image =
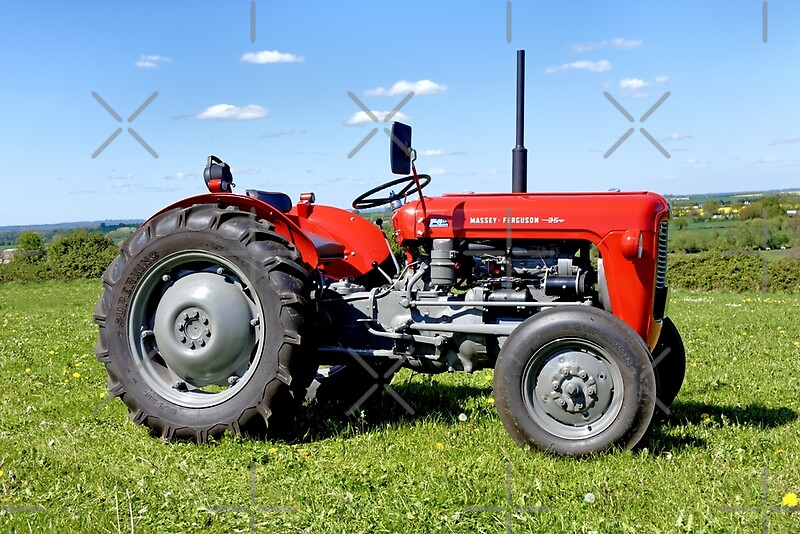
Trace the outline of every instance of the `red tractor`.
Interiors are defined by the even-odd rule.
[[[94,313],[100,332],[95,354],[107,368],[110,394],[121,397],[135,423],[145,424],[166,439],[189,438],[204,442],[210,436],[276,427],[307,396],[349,394],[357,398],[375,382],[362,365],[366,361],[378,375],[389,376],[402,365],[424,374],[494,368],[494,396],[498,413],[509,434],[522,445],[577,456],[638,443],[652,422],[657,405],[664,409],[676,398],[685,374],[685,351],[676,327],[664,314],[668,296],[665,284],[669,206],[664,197],[648,192],[565,193],[531,194],[525,192],[525,151],[522,141],[522,76],[518,82],[517,146],[514,150],[513,193],[421,195],[431,176],[416,174],[410,127],[395,122],[391,137],[392,172],[405,175],[362,194],[352,203],[355,210],[390,205],[395,234],[406,255],[403,266],[396,260],[380,226],[351,211],[317,204],[313,193],[303,193],[296,205],[286,194],[249,190],[246,196],[234,194],[230,167],[212,155],[203,175],[210,193],[181,200],[151,217],[126,241],[103,277],[104,291]]]

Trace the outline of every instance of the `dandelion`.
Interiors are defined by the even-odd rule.
[[[48,354],[51,356],[55,355],[55,351],[51,350],[50,350]]]
[[[492,380],[492,376],[489,374],[485,374],[485,378],[486,382],[491,382]]]
[[[699,365],[695,362],[692,362],[691,365],[692,368],[697,368],[698,366]]]
[[[458,416],[458,420],[461,422],[466,422],[468,418],[466,414],[464,413],[460,413]]]
[[[4,472],[1,468],[0,470],[0,477],[2,477],[4,473]]]
[[[298,454],[300,458],[306,458],[309,456],[309,452],[307,450],[303,449],[302,449],[298,451]]]
[[[440,442],[437,442],[435,446],[437,450],[443,450],[444,448],[444,444]]]
[[[276,447],[272,447],[268,449],[268,452],[271,454],[275,454],[279,451],[278,450]]]
[[[26,368],[25,371],[25,373],[30,374],[32,371],[32,369],[30,368]]]
[[[106,397],[107,393],[107,392],[103,391],[105,392],[101,392],[99,396],[100,399],[104,399]]]
[[[788,507],[798,507],[799,503],[797,493],[792,492],[785,494],[782,498],[782,505]]]
[[[495,401],[493,397],[489,397],[487,400],[487,401],[490,405],[494,405],[495,403]]]
[[[775,452],[776,455],[780,455],[784,453],[784,450],[782,449],[776,449]]]
[[[77,379],[81,377],[80,373],[76,372],[75,371],[72,375],[73,378]]]
[[[596,496],[592,493],[590,492],[585,494],[584,499],[585,502],[591,504],[595,502],[596,498]]]

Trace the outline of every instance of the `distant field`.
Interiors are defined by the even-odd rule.
[[[93,281],[0,286],[0,532],[508,532],[652,533],[671,532],[762,532],[762,512],[772,533],[800,532],[800,515],[781,504],[783,496],[800,492],[800,422],[798,412],[800,341],[799,296],[676,292],[668,310],[684,336],[689,358],[688,377],[666,424],[654,427],[639,450],[578,461],[524,452],[508,438],[491,404],[491,372],[430,377],[403,372],[392,385],[417,413],[411,417],[387,394],[367,406],[365,416],[345,416],[343,407],[305,407],[298,418],[294,439],[278,442],[226,438],[203,448],[187,443],[165,444],[127,421],[127,412],[118,399],[104,405],[105,371],[92,354],[96,330],[90,319],[100,285]]]

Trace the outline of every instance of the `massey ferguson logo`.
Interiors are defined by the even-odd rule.
[[[439,217],[430,217],[429,228],[449,228],[449,223],[447,219]]]
[[[503,216],[505,217],[470,217],[469,221],[470,224],[481,225],[498,224],[498,223],[515,225],[520,224],[540,224],[540,217],[527,216],[513,217]],[[544,219],[548,222],[562,222],[565,220],[553,217],[553,218]]]

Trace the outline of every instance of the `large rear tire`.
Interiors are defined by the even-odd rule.
[[[95,355],[107,367],[109,392],[123,400],[134,423],[146,425],[166,439],[189,438],[204,442],[229,430],[235,436],[250,428],[273,430],[302,399],[316,369],[303,352],[305,317],[307,313],[307,272],[300,265],[298,251],[267,222],[234,208],[222,208],[216,205],[199,205],[167,211],[144,224],[120,249],[120,254],[103,274],[103,293],[95,309],[95,320],[100,330]]]
[[[524,322],[509,336],[500,353],[494,377],[494,393],[499,416],[509,434],[521,445],[571,456],[582,456],[614,448],[631,448],[643,437],[653,416],[655,404],[656,384],[648,349],[640,337],[626,324],[609,313],[593,308],[575,306],[554,308],[540,312]]]

